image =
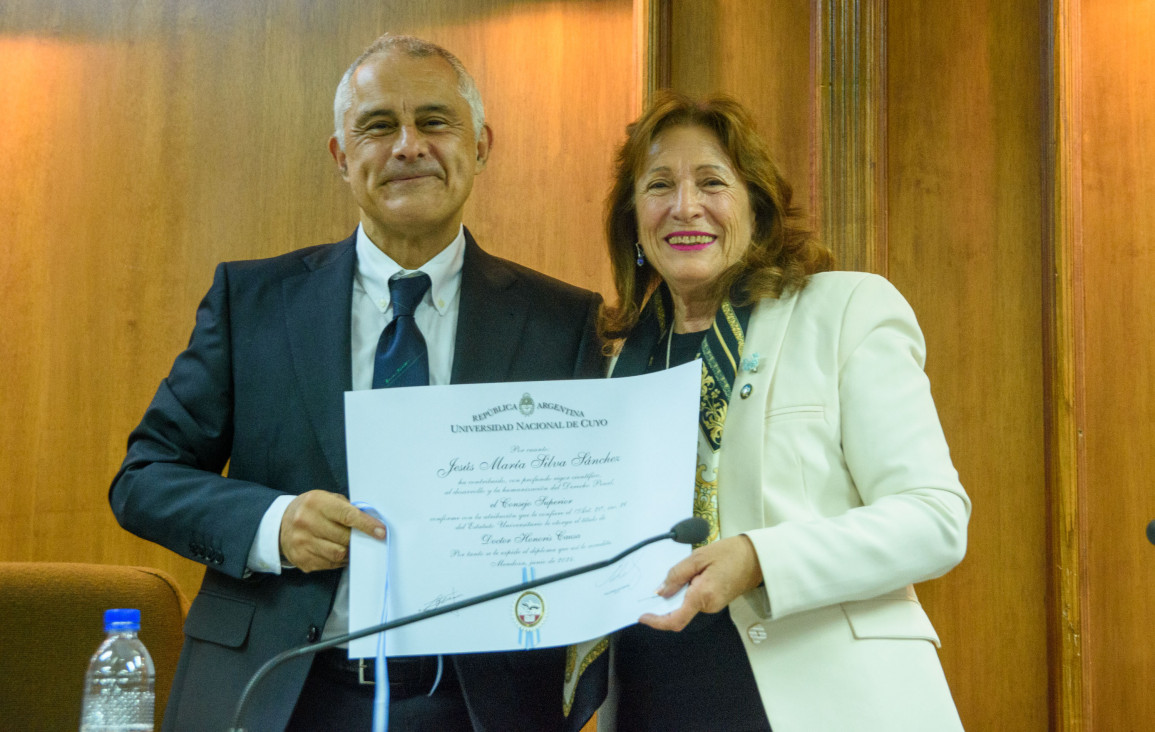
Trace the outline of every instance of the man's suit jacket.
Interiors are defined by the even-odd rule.
[[[861,273],[834,272],[815,275],[801,292],[759,302],[752,313],[724,428],[718,467],[720,529],[723,537],[745,534],[754,542],[765,584],[734,600],[728,608],[745,647],[771,727],[777,732],[853,729],[882,732],[962,729],[935,650],[938,639],[910,584],[942,575],[963,558],[970,504],[953,467],[924,371],[925,343],[910,306],[884,278]]]
[[[348,495],[342,394],[351,388],[350,319],[356,248],[352,237],[343,242],[304,249],[271,259],[221,264],[199,309],[189,346],[177,359],[129,441],[127,456],[109,491],[113,509],[123,528],[209,567],[185,623],[186,639],[165,718],[165,729],[225,729],[244,683],[261,664],[286,648],[318,639],[332,605],[339,571],[246,575],[246,559],[261,518],[276,496],[320,489]],[[595,321],[601,297],[484,253],[467,232],[452,382],[467,383],[599,376],[602,370]],[[455,656],[454,661],[476,729],[547,729],[559,725],[563,651]],[[252,698],[246,728],[281,730],[291,713],[311,662],[306,658],[286,663],[264,681]]]

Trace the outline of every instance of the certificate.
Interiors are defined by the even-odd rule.
[[[354,531],[350,551],[350,630],[356,630],[606,559],[692,515],[701,366],[697,361],[659,373],[627,378],[415,387],[347,392],[346,427],[351,500],[379,514],[388,528],[385,542]],[[670,567],[688,555],[691,547],[661,540],[608,567],[388,631],[383,641],[387,656],[457,653],[564,645],[584,641],[634,623],[645,612],[666,613],[680,605],[681,595],[667,600],[655,595]],[[350,657],[376,656],[379,638],[373,636],[350,643]]]

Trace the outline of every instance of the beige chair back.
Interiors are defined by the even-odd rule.
[[[156,718],[158,731],[183,641],[183,622],[189,603],[170,575],[151,568],[89,564],[24,562],[0,562],[0,691],[0,728],[18,730],[78,730],[84,677],[89,659],[104,637],[103,611],[115,607],[138,608],[141,612],[141,637],[156,666]]]

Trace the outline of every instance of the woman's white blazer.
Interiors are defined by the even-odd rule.
[[[720,528],[723,537],[746,534],[755,545],[765,585],[734,600],[728,608],[746,649],[769,721],[775,732],[870,731],[884,732],[958,730],[962,727],[937,655],[938,638],[911,585],[942,575],[964,558],[970,503],[952,464],[924,370],[925,344],[912,309],[889,281],[868,273],[831,272],[814,275],[802,292],[759,302],[752,313],[725,423],[718,469]]]

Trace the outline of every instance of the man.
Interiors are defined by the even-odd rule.
[[[186,639],[165,717],[166,729],[225,729],[244,684],[263,662],[290,647],[347,631],[347,559],[351,530],[384,538],[385,525],[352,507],[348,499],[342,393],[417,373],[432,384],[599,376],[600,354],[594,327],[600,297],[483,253],[462,225],[462,212],[476,174],[484,170],[493,141],[475,85],[457,59],[443,49],[415,38],[382,36],[354,62],[338,86],[330,151],[360,210],[360,226],[343,242],[304,249],[267,260],[221,264],[200,308],[189,346],[177,359],[129,442],[127,456],[110,489],[110,502],[122,527],[209,566],[185,624]],[[551,729],[561,726],[562,649],[465,655],[419,659],[389,659],[392,729]],[[360,683],[365,672],[340,649],[288,662],[257,687],[243,722],[247,729],[369,729],[373,686]],[[421,340],[420,357],[393,363],[393,342],[404,330],[407,348]]]

